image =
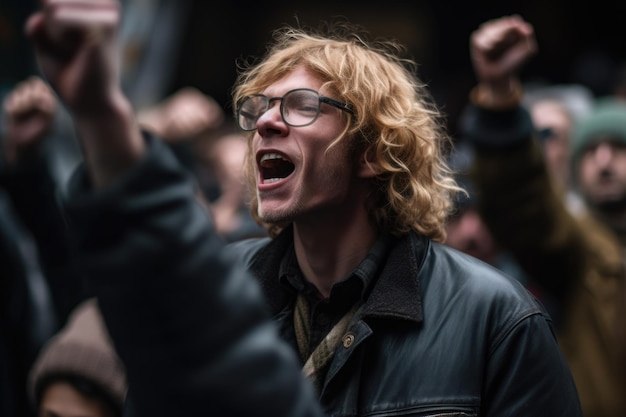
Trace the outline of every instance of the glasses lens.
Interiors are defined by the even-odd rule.
[[[268,109],[268,101],[267,97],[259,95],[260,96],[251,96],[247,98],[241,103],[238,113],[238,122],[240,127],[244,130],[248,131],[256,129],[257,119]]]
[[[282,114],[286,123],[292,126],[304,126],[313,123],[319,114],[320,108],[320,103],[319,96],[316,92],[307,90],[293,90],[285,95],[283,98],[282,107]]]

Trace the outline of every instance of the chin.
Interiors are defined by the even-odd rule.
[[[293,217],[291,214],[281,210],[264,210],[259,207],[259,218],[264,222],[270,224],[282,224],[291,222]]]
[[[597,197],[591,201],[591,204],[597,208],[603,211],[622,211],[626,209],[626,196],[622,195],[618,196],[605,196]]]

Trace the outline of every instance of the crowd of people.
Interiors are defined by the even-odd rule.
[[[624,117],[626,104],[609,98],[598,100],[571,130],[569,151],[572,183],[568,184],[562,170],[556,169],[558,160],[548,158],[549,153],[534,125],[538,119],[532,108],[526,109],[519,103],[511,103],[510,97],[521,85],[518,73],[534,52],[522,44],[527,41],[519,35],[514,37],[519,40],[503,51],[498,59],[487,59],[483,44],[499,40],[481,38],[477,35],[472,40],[472,56],[478,81],[477,94],[472,96],[473,114],[466,133],[477,153],[473,170],[473,175],[480,199],[478,206],[496,239],[510,251],[531,279],[539,285],[552,301],[552,316],[555,322],[560,345],[575,379],[585,415],[619,415],[623,413],[626,388],[625,329],[621,322],[625,312],[625,296],[624,247],[620,245],[618,229],[603,217],[618,217],[626,208],[626,164]],[[509,32],[518,33],[530,26],[517,17],[493,22],[508,28]],[[578,193],[586,208],[574,209],[566,194],[571,189]]]
[[[242,62],[232,93],[232,116],[209,96],[190,86],[148,105],[136,106],[118,69],[125,58],[118,45],[124,10],[116,0],[43,0],[24,28],[37,59],[39,75],[24,79],[5,97],[0,203],[2,248],[7,258],[1,283],[0,415],[118,417],[186,415],[358,416],[371,415],[546,416],[612,417],[626,415],[626,211],[626,102],[620,96],[596,97],[582,86],[525,86],[520,71],[540,50],[532,23],[515,14],[483,22],[469,37],[469,51],[476,81],[460,123],[462,134],[456,139],[446,131],[445,117],[417,73],[417,63],[406,58],[396,41],[369,40],[363,29],[345,21],[315,29],[284,25],[259,59]],[[49,147],[60,109],[67,112],[80,151],[66,180],[56,173]]]

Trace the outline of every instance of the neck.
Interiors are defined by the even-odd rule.
[[[300,220],[294,223],[294,242],[297,259],[301,270],[307,280],[316,286],[321,295],[325,298],[329,297],[332,286],[337,282],[344,278],[364,259],[376,240],[377,230],[370,220],[364,207],[361,211],[348,210],[342,215],[336,211],[326,216],[316,216],[317,220],[313,222]]]

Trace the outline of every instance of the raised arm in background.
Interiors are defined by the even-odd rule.
[[[120,91],[116,39],[121,9],[117,1],[58,0],[42,2],[42,8],[34,13],[27,22],[27,33],[33,41],[41,70],[72,116],[84,151],[86,165],[74,177],[66,204],[80,271],[86,277],[88,290],[97,296],[108,329],[127,371],[133,416],[248,415],[299,416],[321,415],[309,384],[302,376],[294,355],[277,337],[256,284],[245,271],[224,256],[222,240],[216,235],[206,211],[195,198],[195,183],[189,173],[166,151],[158,140],[142,134],[128,101]],[[146,159],[149,152],[164,152],[159,164]]]
[[[478,83],[471,95],[472,105],[467,134],[477,150],[473,172],[481,213],[499,242],[510,250],[528,274],[529,279],[539,284],[556,302],[551,312],[556,321],[559,344],[572,371],[581,400],[584,415],[606,417],[626,414],[626,349],[624,333],[626,282],[621,249],[615,236],[591,216],[575,217],[567,208],[563,194],[551,178],[528,112],[520,106],[522,87],[519,72],[537,51],[532,25],[518,16],[507,16],[485,23],[473,33],[470,46],[472,60]]]

